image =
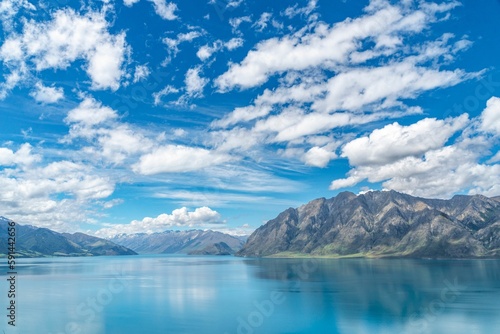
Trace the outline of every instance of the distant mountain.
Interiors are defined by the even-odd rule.
[[[244,243],[244,241],[238,237],[222,233],[209,230],[205,231],[201,230],[191,230],[187,231],[167,231],[150,234],[142,233],[128,235],[122,234],[109,239],[113,242],[131,249],[140,254],[168,254],[172,253],[185,254],[225,255],[223,253],[227,253],[232,254],[241,249]]]
[[[393,191],[381,192],[369,192],[358,196],[349,192],[344,192],[331,199],[320,198],[298,208],[289,208],[256,230],[249,238],[246,244],[236,255],[243,256],[299,256],[306,255],[329,256],[381,256],[435,258],[500,257],[500,197],[490,198],[480,195],[470,196],[458,195],[449,200],[419,198]]]
[[[220,242],[208,246],[203,249],[190,251],[188,254],[191,255],[230,255],[234,254],[234,250],[230,247],[224,242]]]
[[[86,235],[82,233],[69,234],[67,233],[59,233],[46,228],[40,228],[28,225],[24,225],[16,224],[16,253],[18,257],[33,257],[56,256],[89,256],[112,255],[137,255],[134,251],[106,240]],[[7,254],[8,236],[8,224],[10,220],[0,216],[0,256]]]

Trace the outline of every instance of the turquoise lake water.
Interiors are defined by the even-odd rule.
[[[232,257],[198,257],[165,255],[81,258],[19,259],[16,286],[16,328],[7,325],[8,289],[5,264],[0,267],[1,274],[0,293],[4,314],[0,329],[6,333],[67,334],[133,333],[154,334],[158,333],[191,334],[203,333],[234,334],[281,333],[285,334],[312,333],[500,333],[500,260],[467,260],[331,259],[327,260],[307,259],[247,259]]]

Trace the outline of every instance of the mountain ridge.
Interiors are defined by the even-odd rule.
[[[114,255],[138,255],[134,251],[107,240],[91,236],[78,232],[73,234],[56,232],[47,228],[25,225],[16,223],[16,241],[15,245],[17,257],[34,257],[57,256],[91,256]],[[8,224],[11,220],[2,216],[0,218],[0,256],[7,254]]]
[[[177,231],[170,230],[149,234],[145,233],[127,234],[120,234],[108,239],[115,243],[131,249],[140,254],[161,254],[222,255],[233,254],[241,249],[244,243],[242,238],[216,231],[208,230],[195,230]]]
[[[257,229],[248,239],[247,244],[235,255],[242,256],[314,256],[343,257],[348,256],[458,258],[471,257],[500,257],[500,197],[490,198],[480,195],[457,195],[448,200],[416,197],[391,190],[370,192],[358,195],[350,192],[342,192],[330,199],[318,198],[297,208],[288,208],[276,217]]]

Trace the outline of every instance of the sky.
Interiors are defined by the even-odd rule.
[[[117,234],[192,229],[212,229],[237,235],[248,234],[289,207],[297,207],[319,197],[331,198],[343,191],[360,192],[390,189],[421,197],[450,198],[457,194],[500,196],[500,36],[498,32],[499,0],[430,1],[418,0],[306,0],[278,1],[234,0],[116,0],[94,1],[52,0],[0,0],[0,215],[19,222],[66,232],[81,231],[106,238]]]

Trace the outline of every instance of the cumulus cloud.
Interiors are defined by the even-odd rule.
[[[209,81],[207,78],[204,78],[200,76],[201,71],[201,67],[197,66],[188,70],[185,77],[186,91],[187,95],[193,97],[201,97],[203,94],[203,90],[206,85]]]
[[[211,126],[225,128],[236,124],[241,122],[250,121],[263,116],[267,115],[272,110],[271,106],[267,105],[262,105],[258,106],[251,106],[235,108],[233,111],[222,119],[213,122]]]
[[[136,83],[144,80],[151,74],[150,70],[147,65],[139,65],[135,67],[133,82]]]
[[[167,145],[156,149],[152,152],[144,155],[140,158],[139,162],[133,166],[133,170],[137,173],[145,175],[150,175],[162,173],[187,172],[200,170],[207,167],[221,164],[233,160],[230,156],[226,154],[208,150],[203,148],[191,147],[179,145]]]
[[[101,105],[103,104],[90,97],[85,97],[79,106],[69,111],[67,116],[65,120],[68,124],[77,123],[86,127],[91,126],[97,125],[105,122],[109,120],[116,119],[117,115],[116,111],[108,107]],[[75,131],[76,129],[80,130],[80,127],[75,127]]]
[[[199,59],[203,61],[204,61],[209,58],[220,48],[218,45],[214,43],[212,46],[208,45],[203,45],[205,46],[200,47],[196,54]]]
[[[167,0],[147,0],[153,3],[155,12],[161,17],[166,20],[173,20],[177,19],[177,15],[175,13],[178,9],[177,5],[172,2],[167,2]],[[125,6],[130,7],[141,0],[123,0]]]
[[[361,41],[372,39],[379,41],[375,51],[391,52],[389,48],[385,47],[383,41],[392,40],[399,34],[405,34],[419,32],[431,22],[435,21],[436,9],[429,8],[425,9],[421,8],[411,11],[403,7],[394,6],[384,2],[384,6],[375,11],[355,19],[347,19],[330,27],[324,24],[318,24],[313,32],[309,34],[305,28],[292,35],[287,35],[281,38],[273,38],[259,43],[254,50],[250,51],[241,63],[231,64],[227,72],[217,78],[216,83],[222,92],[237,87],[245,89],[261,85],[267,81],[270,76],[292,70],[303,70],[319,66],[323,66],[332,70],[337,70],[351,61],[350,55],[358,51],[362,46]],[[377,52],[373,52],[365,61],[381,55]],[[310,4],[313,9],[316,1],[312,0]],[[241,23],[240,20],[233,23],[237,27],[236,23]]]
[[[160,105],[163,97],[171,94],[175,94],[179,92],[179,89],[176,88],[170,85],[168,85],[158,92],[153,93],[154,103],[156,105]]]
[[[239,32],[239,27],[243,22],[251,23],[251,17],[249,16],[245,16],[241,17],[234,17],[228,20],[232,28],[234,33]]]
[[[27,0],[2,0],[0,3],[0,19],[3,25],[4,31],[11,31],[14,25],[13,22],[13,18],[17,15],[19,11],[23,9],[32,10],[36,10],[36,7]]]
[[[292,18],[298,15],[309,15],[316,9],[317,5],[317,0],[309,0],[308,5],[304,7],[300,7],[298,6],[300,5],[296,4],[292,7],[288,7],[284,12],[284,13],[287,17]]]
[[[382,182],[382,187],[420,196],[446,198],[457,192],[465,190],[472,194],[480,193],[488,196],[498,194],[500,164],[495,164],[494,157],[487,162],[483,162],[491,153],[492,142],[477,132],[476,124],[480,122],[478,118],[468,121],[467,114],[456,118],[443,120],[425,119],[407,126],[402,126],[396,123],[374,130],[369,136],[356,139],[348,143],[343,150],[343,156],[349,159],[352,168],[348,173],[346,178],[334,180],[329,188],[333,190],[354,186],[365,180],[371,183]],[[455,134],[461,130],[460,136]],[[454,136],[454,141],[449,143]]]
[[[125,6],[130,7],[134,4],[139,2],[141,0],[123,0]]]
[[[79,106],[69,111],[65,121],[70,127],[69,133],[61,142],[70,143],[83,138],[88,145],[83,148],[83,153],[87,158],[92,157],[117,165],[124,163],[127,159],[145,152],[153,147],[153,139],[151,139],[139,129],[135,129],[130,124],[119,122],[117,112],[92,98],[86,96]]]
[[[204,31],[192,30],[184,33],[179,33],[174,37],[166,37],[162,39],[163,43],[168,46],[167,50],[168,54],[164,61],[163,60],[162,66],[168,65],[172,60],[172,59],[176,57],[179,52],[179,46],[181,43],[190,42],[200,37],[204,34]],[[194,27],[190,27],[190,29],[195,29]]]
[[[496,97],[492,97],[487,101],[487,105],[486,109],[482,112],[481,117],[481,128],[485,131],[494,132],[492,133],[500,134],[500,98]]]
[[[26,21],[22,30],[22,34],[14,34],[8,37],[0,48],[0,59],[15,77],[10,77],[2,86],[3,91],[11,89],[13,85],[8,83],[8,80],[14,81],[14,85],[25,78],[29,71],[42,71],[48,69],[65,69],[73,62],[80,59],[85,61],[85,69],[92,81],[92,89],[108,89],[115,90],[119,88],[121,79],[124,73],[122,68],[127,48],[125,40],[125,33],[113,35],[108,32],[109,24],[106,20],[105,13],[91,11],[82,16],[71,9],[56,10],[52,15],[52,20],[46,22]]]
[[[243,2],[243,0],[230,0],[232,1],[228,1],[227,4],[226,8],[236,8],[240,6]]]
[[[364,10],[363,15],[333,24],[326,24],[313,17],[317,2],[309,1],[306,7],[293,6],[286,10],[284,16],[311,15],[306,25],[285,35],[264,40],[255,45],[239,63],[229,63],[227,71],[215,79],[214,84],[222,93],[235,89],[246,89],[266,85],[261,93],[249,105],[237,107],[219,119],[212,122],[212,144],[219,150],[247,154],[268,154],[261,145],[276,145],[281,156],[316,167],[324,167],[339,155],[338,148],[346,144],[343,157],[358,163],[363,159],[380,159],[379,163],[411,155],[417,156],[441,147],[456,132],[463,128],[468,120],[466,116],[450,120],[424,120],[409,129],[396,123],[381,132],[395,131],[400,141],[394,144],[396,150],[380,153],[375,145],[356,155],[354,147],[371,138],[354,140],[356,131],[361,128],[373,128],[373,122],[384,122],[411,115],[422,115],[424,111],[420,106],[407,103],[426,92],[455,85],[480,76],[482,72],[470,73],[450,67],[457,53],[471,45],[466,36],[459,39],[448,32],[432,39],[422,38],[417,42],[407,42],[431,27],[435,22],[448,19],[450,10],[457,6],[456,2],[440,5],[423,2],[395,2],[373,0]],[[358,184],[362,178],[353,174],[336,183],[336,187]],[[421,140],[417,128],[424,132],[426,127],[439,129],[440,135],[427,137]],[[415,138],[406,138],[404,131],[409,131]],[[406,151],[405,145],[414,148],[412,152]],[[262,23],[269,17],[264,14]],[[368,151],[373,148],[377,154]]]
[[[233,38],[226,42],[218,40],[211,44],[212,45],[207,44],[199,48],[196,54],[200,60],[204,61],[210,58],[213,54],[222,50],[225,48],[229,51],[231,51],[242,46],[244,42],[242,38]]]
[[[376,103],[385,108],[401,105],[401,100],[418,96],[420,93],[440,87],[446,87],[454,85],[470,77],[460,70],[450,71],[444,71],[423,67],[416,66],[409,60],[375,68],[361,68],[342,73],[330,79],[325,87],[326,96],[313,103],[312,109],[328,112],[339,110],[357,111]]]
[[[230,51],[231,51],[242,46],[244,42],[245,41],[241,38],[233,38],[231,39],[225,43],[224,44],[225,47]]]
[[[262,13],[258,21],[256,21],[253,25],[256,29],[256,30],[260,32],[267,28],[269,20],[271,19],[272,15],[272,14],[268,12],[263,12],[265,13]]]
[[[35,84],[35,89],[29,94],[37,101],[46,104],[55,103],[64,98],[64,92],[62,88],[44,86],[41,82]]]
[[[41,156],[37,154],[32,154],[32,146],[28,143],[23,143],[17,151],[14,151],[9,148],[4,147],[0,147],[0,166],[11,166],[16,165],[27,166],[31,165],[35,162],[41,161]]]
[[[468,116],[465,114],[453,119],[441,120],[426,118],[408,126],[402,126],[396,122],[379,129],[374,130],[369,136],[356,139],[348,143],[344,146],[342,156],[348,158],[352,166],[388,164],[409,156],[419,157],[431,150],[441,148],[447,141],[447,140],[459,130],[464,128],[469,122]]]
[[[208,207],[201,207],[197,208],[193,211],[189,211],[187,207],[181,207],[183,208],[173,210],[171,214],[161,214],[154,218],[150,217],[146,217],[139,221],[135,220],[128,224],[116,224],[96,231],[95,235],[102,237],[109,238],[119,234],[149,233],[162,232],[173,227],[194,227],[198,228],[213,225],[220,225],[225,223],[218,212],[213,210]]]
[[[165,37],[162,41],[168,46],[171,51],[175,54],[179,51],[178,46],[180,44],[184,42],[190,42],[199,37],[202,36],[202,32],[197,31],[193,30],[186,33],[181,33],[177,34],[176,38]]]
[[[168,85],[160,91],[152,94],[154,98],[154,105],[161,105],[163,102],[163,97],[173,94],[182,93],[178,98],[165,103],[165,105],[169,105],[184,106],[188,105],[192,99],[197,98],[203,97],[203,93],[205,86],[209,83],[209,79],[201,76],[202,70],[201,65],[187,70],[184,78],[184,82],[185,86],[183,88],[179,89],[173,86]]]
[[[325,168],[332,159],[336,158],[336,154],[324,147],[319,147],[315,146],[308,150],[304,157],[305,163],[310,166]]]
[[[59,231],[70,231],[75,229],[74,224],[87,221],[93,203],[109,196],[114,192],[115,181],[108,177],[100,175],[98,171],[91,167],[81,164],[65,160],[50,163],[44,166],[32,166],[28,169],[16,170],[10,172],[0,171],[0,186],[2,190],[0,194],[0,210],[2,214],[23,223],[32,224],[39,226],[46,226]]]
[[[161,17],[166,20],[175,20],[177,17],[175,13],[178,9],[177,5],[176,4],[172,2],[168,2],[165,0],[149,0],[154,3],[153,4],[155,9],[155,12]]]

